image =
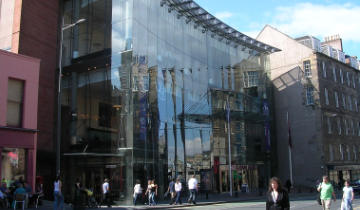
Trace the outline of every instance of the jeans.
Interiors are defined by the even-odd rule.
[[[341,210],[353,210],[352,205],[352,203],[351,199],[343,199],[342,203],[341,204]]]
[[[175,203],[177,204],[181,204],[182,203],[181,200],[181,191],[176,191],[176,198]]]
[[[190,189],[190,196],[188,200],[189,203],[193,202],[191,203],[195,204],[196,202],[196,190],[194,189]]]
[[[54,210],[60,209],[58,210],[63,210],[63,207],[64,201],[63,197],[61,193],[57,191],[55,191],[54,194]]]
[[[135,206],[138,200],[141,196],[141,193],[135,193],[134,200],[133,199],[133,203]]]
[[[149,205],[155,205],[156,204],[155,199],[155,192],[150,192],[149,195]]]

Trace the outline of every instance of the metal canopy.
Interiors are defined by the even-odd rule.
[[[242,45],[255,50],[262,52],[271,53],[280,51],[279,49],[258,41],[236,30],[209,13],[192,0],[161,0],[161,6],[168,5],[168,12],[175,10],[179,13],[177,17],[179,18],[182,16],[186,17],[186,23],[193,21],[195,25],[194,27],[196,28],[200,26],[203,28],[202,32],[210,31],[213,34],[211,35],[213,38],[215,34],[221,37],[219,40],[222,40],[223,37],[227,39],[226,43],[234,42],[235,46]]]

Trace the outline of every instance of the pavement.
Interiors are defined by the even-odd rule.
[[[210,194],[207,200],[203,194],[197,197],[196,205],[186,203],[187,199],[186,196],[182,197],[183,205],[169,205],[169,200],[165,200],[158,202],[157,206],[139,205],[135,206],[131,205],[113,205],[112,208],[108,208],[105,206],[101,206],[102,209],[150,209],[148,208],[155,209],[169,209],[190,208],[211,205],[220,205],[228,203],[251,202],[265,202],[265,196],[263,195],[261,196],[256,193],[240,193],[236,196],[235,194],[232,198],[228,193],[221,194]],[[295,201],[296,200],[303,200],[307,199],[311,200],[315,200],[316,196],[316,193],[290,193],[290,199]],[[53,201],[44,201],[42,207],[41,205],[38,209],[44,210],[48,210],[53,209]],[[71,204],[65,204],[64,207],[65,210],[71,210],[73,209]],[[35,210],[35,208],[29,208],[29,210]]]

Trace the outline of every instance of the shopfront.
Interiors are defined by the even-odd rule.
[[[360,165],[340,165],[338,166],[332,166],[328,167],[329,169],[329,175],[330,181],[331,181],[338,186],[343,186],[345,180],[350,180],[351,182],[356,181],[360,179]]]

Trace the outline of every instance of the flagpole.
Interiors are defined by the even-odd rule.
[[[292,163],[292,152],[290,142],[291,135],[290,130],[289,115],[288,111],[287,113],[287,117],[288,131],[288,148],[289,160],[289,164],[290,180],[292,185],[294,184],[293,179]]]
[[[232,178],[232,174],[231,157],[231,146],[230,123],[230,109],[229,98],[227,98],[226,109],[227,120],[228,136],[228,150],[229,172],[230,191],[230,196],[232,196],[233,189]]]

